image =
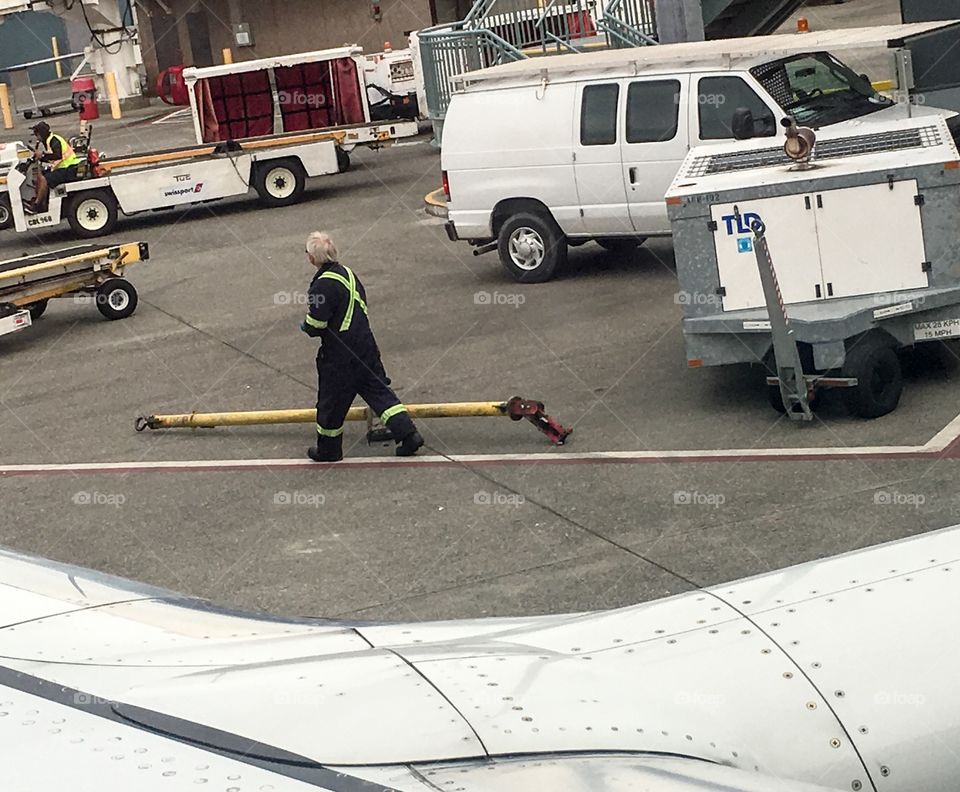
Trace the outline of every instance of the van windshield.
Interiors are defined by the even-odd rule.
[[[755,67],[750,71],[783,109],[791,114],[799,123],[816,128],[860,117],[891,106],[893,102],[875,91],[869,81],[826,52],[794,56]]]

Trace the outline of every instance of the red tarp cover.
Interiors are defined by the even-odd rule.
[[[365,122],[361,90],[355,61],[350,57],[335,60],[301,64],[285,67],[277,67],[274,71],[284,131],[297,131]]]
[[[350,57],[274,68],[274,75],[284,131],[298,131],[361,123],[365,121],[363,97],[356,62]],[[204,143],[272,134],[276,131],[273,126],[274,104],[268,69],[201,79],[196,86]]]
[[[263,70],[203,79],[204,92],[209,91],[213,114],[217,127],[217,132],[210,136],[212,124],[204,124],[204,142],[268,135],[274,132],[273,122],[274,106],[268,71]]]

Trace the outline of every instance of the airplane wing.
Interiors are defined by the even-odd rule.
[[[3,790],[170,790],[203,783],[232,792],[243,790],[530,790],[784,790],[950,789],[960,765],[960,687],[954,678],[956,639],[943,620],[960,593],[960,528],[946,530],[651,603],[601,613],[395,625],[284,618],[240,612],[82,569],[0,550],[0,745],[5,746],[0,778]]]

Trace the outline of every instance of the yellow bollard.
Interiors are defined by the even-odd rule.
[[[0,81],[0,114],[2,114],[3,124],[4,129],[13,129],[13,121],[8,88],[4,82]]]
[[[119,100],[116,81],[116,76],[114,72],[108,70],[104,75],[107,92],[109,100],[112,119],[119,120],[122,116]]]
[[[234,62],[231,48],[225,48],[222,50],[223,64],[227,65]]]
[[[54,58],[59,58],[60,54],[58,41],[56,36],[53,36],[51,40],[52,46],[52,54]],[[63,78],[62,63],[56,60],[55,67],[57,78],[59,80]]]

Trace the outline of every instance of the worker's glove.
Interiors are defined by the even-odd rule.
[[[300,330],[305,333],[312,338],[318,338],[322,336],[323,332],[321,329],[310,326],[305,320],[300,323]]]

